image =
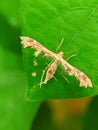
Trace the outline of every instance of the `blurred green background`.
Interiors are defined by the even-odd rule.
[[[0,3],[0,130],[98,130],[98,96],[91,98],[72,99],[68,100],[57,100],[47,101],[42,103],[42,101],[36,101],[28,102],[25,98],[25,89],[26,91],[28,85],[24,69],[23,62],[22,54],[19,36],[21,35],[21,26],[20,9],[19,11],[20,5],[20,1],[18,0],[1,0]],[[95,23],[98,25],[98,22]]]
[[[31,127],[32,122],[38,108],[40,104],[40,102],[36,103],[31,103],[26,101],[24,97],[27,83],[26,78],[23,67],[22,58],[22,54],[21,50],[20,41],[19,37],[21,34],[19,15],[19,0],[14,0],[16,1],[10,0],[1,0],[0,3],[0,130],[29,130]]]

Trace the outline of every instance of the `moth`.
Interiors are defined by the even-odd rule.
[[[21,38],[21,44],[22,44],[24,48],[32,48],[36,50],[36,56],[39,56],[37,55],[42,54],[44,56],[48,56],[52,58],[54,60],[49,64],[48,65],[45,69],[44,69],[41,77],[40,86],[43,84],[47,84],[50,79],[54,77],[56,71],[58,66],[58,64],[63,67],[63,68],[67,73],[70,76],[75,76],[78,81],[79,81],[79,86],[81,87],[85,87],[83,88],[91,87],[92,89],[92,83],[91,81],[86,74],[85,74],[70,64],[63,58],[64,53],[62,52],[56,53],[51,51],[45,47],[35,40],[31,38],[23,36],[19,37]],[[42,78],[45,76],[45,79]]]

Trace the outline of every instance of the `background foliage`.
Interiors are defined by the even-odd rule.
[[[0,130],[27,130],[31,128],[31,126],[33,119],[35,116],[40,104],[40,102],[33,103],[27,102],[24,97],[24,96],[26,85],[27,84],[25,75],[23,67],[22,60],[20,44],[19,35],[20,37],[20,31],[19,24],[17,25],[12,23],[10,20],[14,18],[18,21],[16,14],[19,15],[16,9],[17,8],[11,8],[14,6],[10,0],[6,1],[0,1]],[[15,2],[18,3],[15,5],[19,5],[19,1],[16,0]]]
[[[49,0],[45,1],[37,0],[36,1],[30,0],[13,0],[1,0],[0,3],[0,130],[38,130],[50,129],[57,130],[71,130],[73,129],[78,130],[93,129],[98,130],[97,120],[97,116],[98,96],[94,97],[92,100],[88,98],[82,99],[65,100],[65,101],[60,100],[58,101],[50,101],[43,103],[40,107],[41,100],[54,99],[76,98],[97,95],[98,91],[97,87],[98,85],[97,77],[98,77],[97,67],[98,62],[97,58],[98,48],[97,40],[98,34],[98,0],[89,0],[89,2],[82,0],[61,0]],[[69,77],[65,75],[70,82],[69,84],[63,79],[60,66],[57,71],[55,76],[57,80],[52,79],[48,84],[41,87],[40,89],[38,85],[42,71],[52,59],[45,59],[41,56],[36,59],[33,55],[34,50],[26,49],[22,49],[24,51],[21,52],[21,48],[19,36],[23,35],[31,37],[37,40],[52,51],[56,52],[56,48],[60,42],[63,36],[64,40],[64,43],[58,51],[64,51],[64,58],[66,59],[72,55],[76,53],[76,57],[71,58],[69,62],[87,74],[91,79],[94,85],[92,89],[79,88],[78,83],[74,77]],[[37,77],[34,79],[31,75],[33,71],[37,71]],[[33,65],[34,58],[38,62],[38,66],[35,68]],[[24,54],[22,59],[22,53]],[[21,10],[19,11],[20,6]],[[29,100],[30,102],[26,101]]]

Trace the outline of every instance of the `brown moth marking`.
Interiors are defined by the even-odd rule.
[[[52,78],[53,78],[55,73],[57,69],[58,63],[62,66],[63,66],[63,69],[67,71],[65,72],[67,72],[69,76],[75,76],[76,78],[79,82],[80,87],[82,87],[82,86],[86,88],[89,87],[93,87],[92,84],[91,80],[82,72],[76,68],[74,67],[65,60],[63,58],[63,52],[55,53],[49,50],[42,45],[40,43],[33,39],[28,37],[22,36],[20,37],[22,41],[21,40],[21,44],[23,44],[24,48],[34,48],[38,53],[39,51],[38,55],[41,54],[44,56],[48,56],[52,58],[54,61],[54,62],[48,65],[43,72],[41,78],[40,85],[41,87],[41,84],[47,84],[48,81]],[[45,76],[44,82],[43,80],[44,74]],[[46,72],[46,76],[45,74]]]
[[[42,84],[47,84],[48,81],[52,78],[54,77],[54,75],[57,69],[57,61],[55,60],[53,63],[50,63],[43,72],[42,76],[41,75],[40,88]],[[45,77],[45,80],[43,81],[43,76],[44,76],[45,72],[46,71],[46,77]],[[47,70],[47,71],[46,70]]]

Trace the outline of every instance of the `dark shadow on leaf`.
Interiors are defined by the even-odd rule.
[[[98,130],[98,96],[95,96],[92,100],[86,112],[84,119],[83,130]]]
[[[53,123],[53,121],[51,115],[51,111],[47,104],[45,103],[43,103],[40,108],[34,121],[32,125],[32,129],[30,130],[55,130]]]
[[[15,53],[20,54],[21,54],[21,48],[19,36],[20,36],[20,29],[19,28],[15,28],[10,25],[9,24],[4,17],[0,14],[0,38],[1,40],[0,41],[2,41],[2,43],[0,43],[0,47],[1,46]]]

